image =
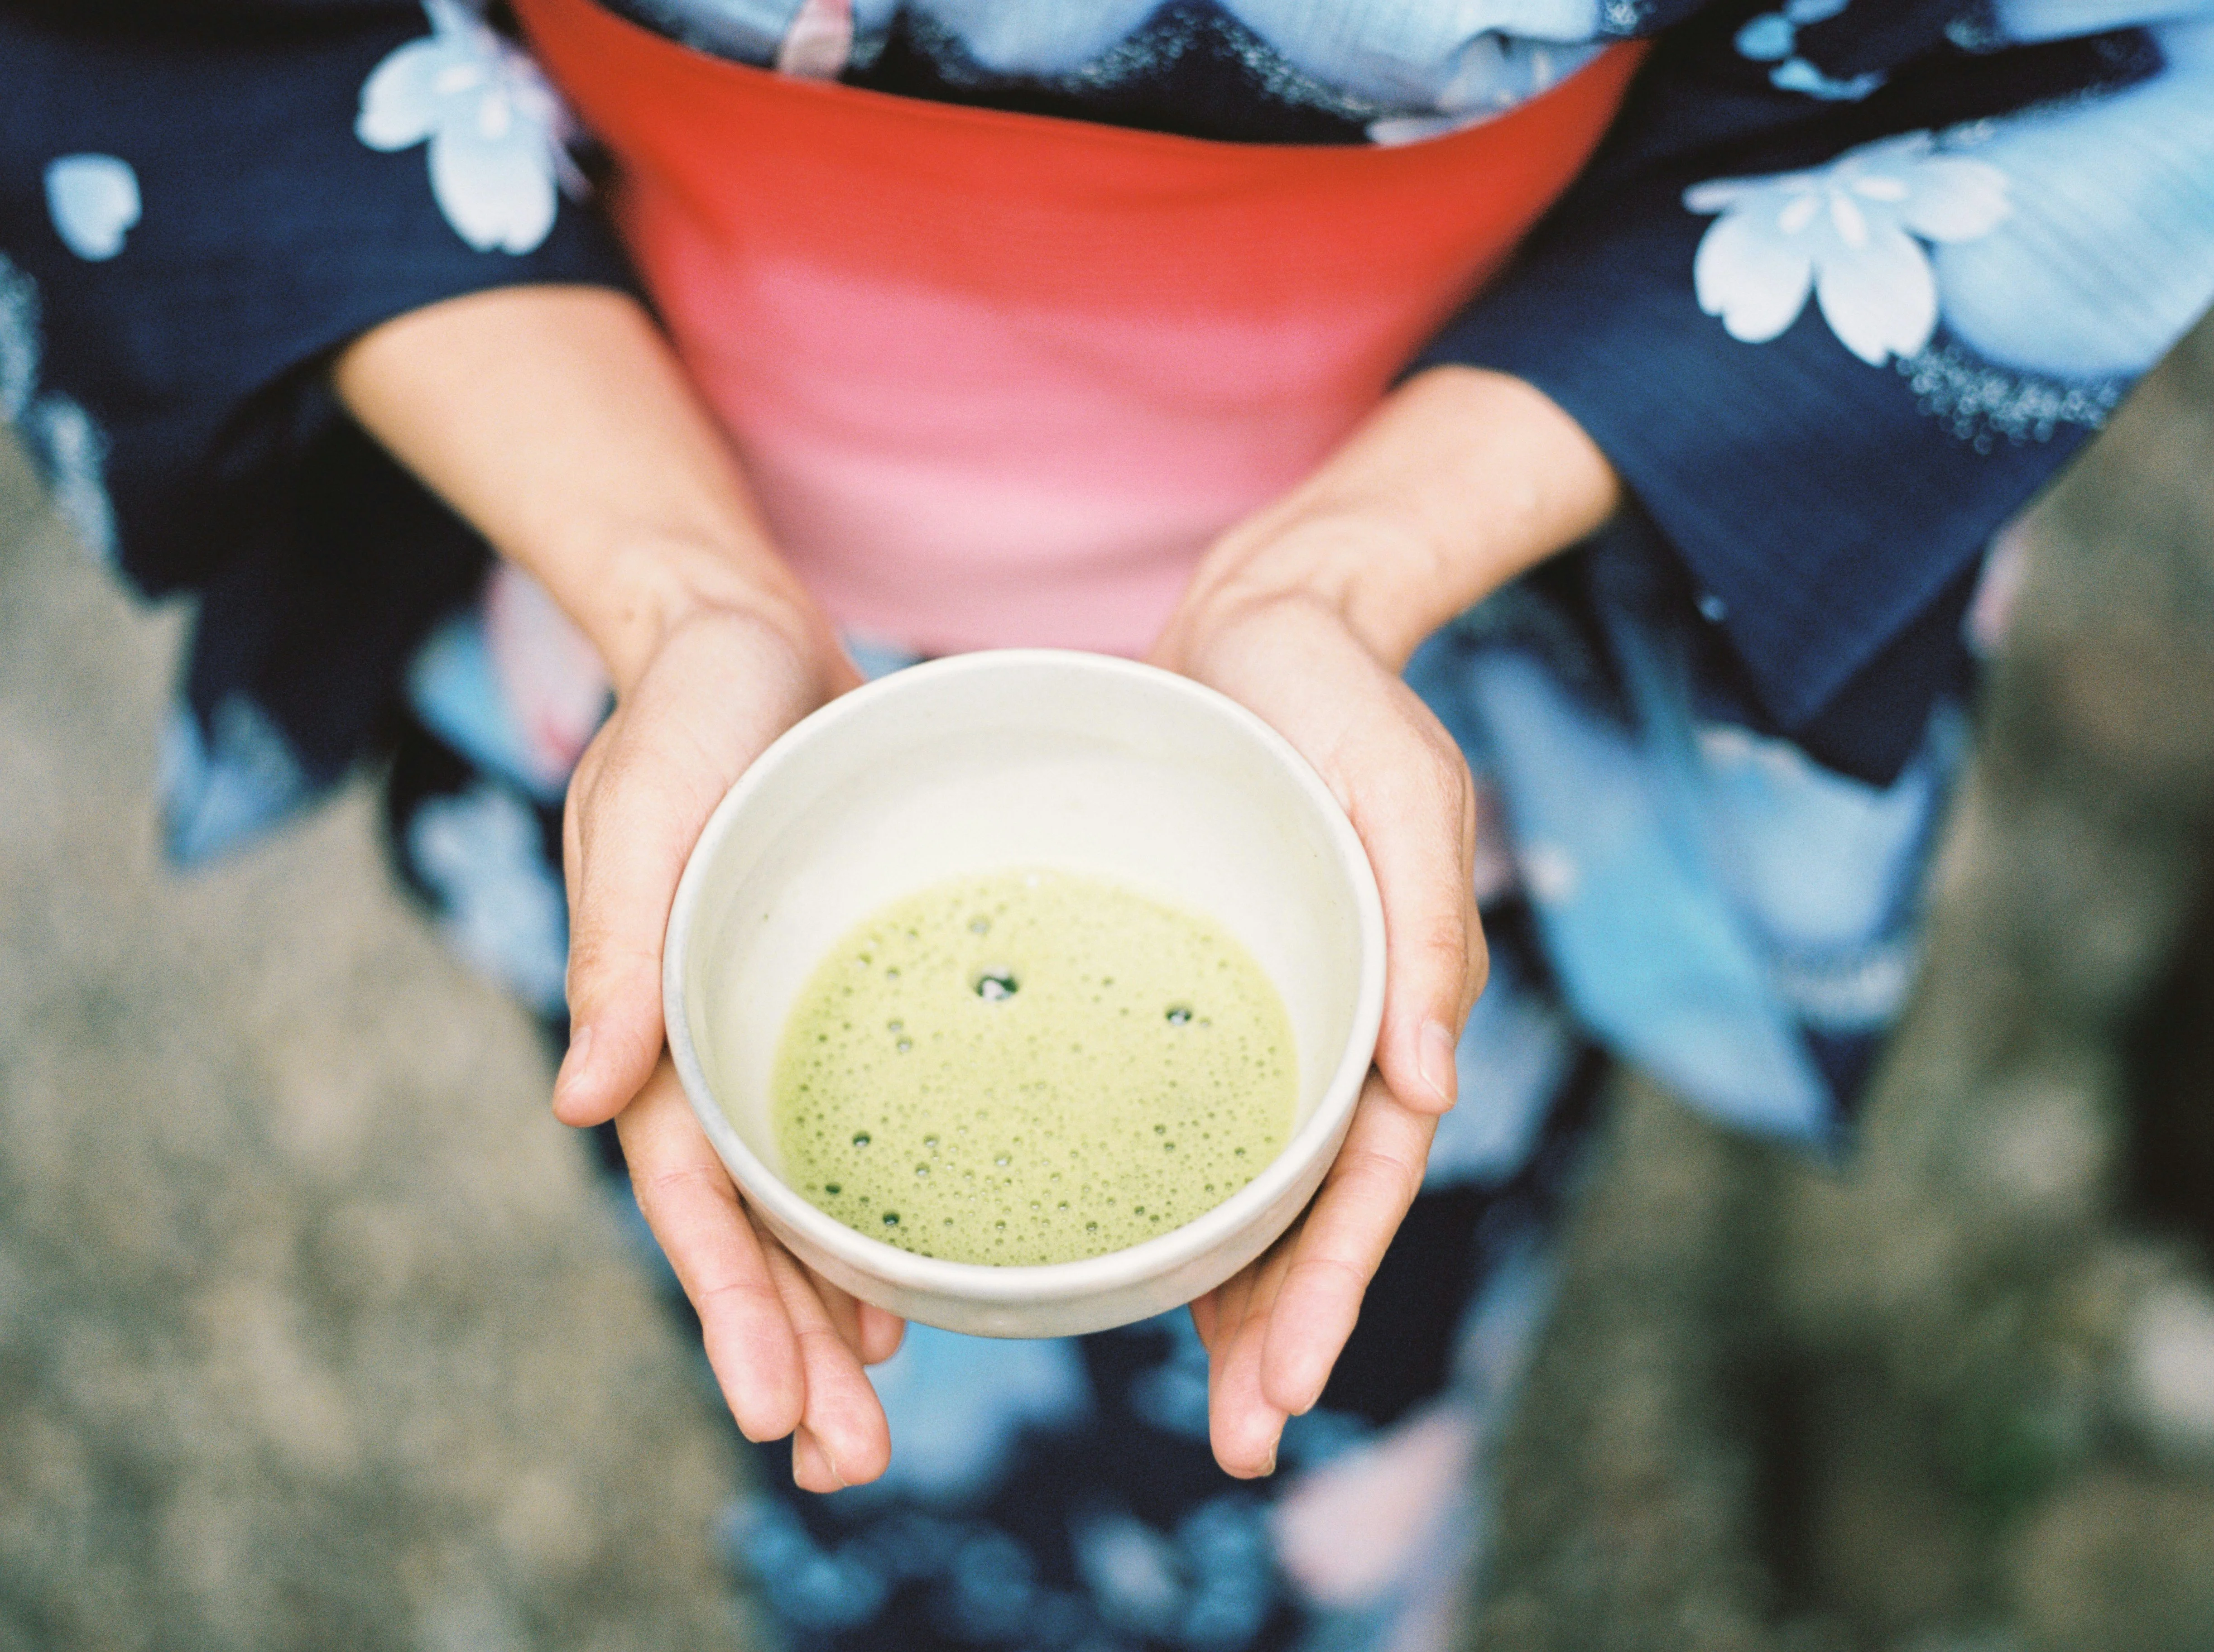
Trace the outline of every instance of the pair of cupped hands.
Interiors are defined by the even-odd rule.
[[[691,848],[725,790],[778,734],[859,680],[829,624],[774,553],[725,443],[641,308],[600,289],[523,287],[470,296],[388,321],[340,352],[333,382],[354,417],[503,552],[538,576],[601,652],[617,702],[572,777],[565,825],[572,1041],[554,1086],[554,1113],[573,1126],[615,1121],[639,1202],[699,1315],[708,1357],[738,1428],[760,1442],[791,1436],[798,1484],[823,1492],[875,1479],[888,1467],[893,1442],[865,1368],[896,1352],[904,1324],[806,1270],[748,1210],[690,1110],[664,1046],[660,950],[675,889]],[[1603,521],[1617,498],[1613,472],[1576,424],[1537,390],[1501,375],[1446,367],[1408,380],[1306,482],[1225,534],[1207,553],[1149,658],[1236,698],[1275,727],[1312,764],[1348,814],[1374,866],[1386,924],[1386,991],[1377,1052],[1344,1144],[1310,1207],[1261,1258],[1190,1306],[1209,1358],[1209,1432],[1220,1466],[1240,1478],[1271,1472],[1285,1421],[1317,1404],[1384,1252],[1418,1189],[1438,1118],[1456,1101],[1455,1044],[1485,976],[1485,949],[1471,893],[1477,804],[1465,759],[1398,674],[1416,643],[1445,619]]]

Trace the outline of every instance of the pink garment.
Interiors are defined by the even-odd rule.
[[[1639,52],[1621,47],[1510,114],[1446,137],[1388,149],[1226,143],[896,97],[760,70],[698,54],[581,0],[523,0],[517,7],[549,70],[621,163],[617,220],[686,363],[728,431],[785,552],[841,626],[931,653],[1025,643],[1142,654],[1215,535],[1307,474],[1370,409],[1412,352],[1490,272],[1575,174],[1611,119]]]

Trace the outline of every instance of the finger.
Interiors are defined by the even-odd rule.
[[[858,1360],[860,1354],[860,1336],[858,1299],[819,1277],[813,1277],[814,1292],[836,1334]]]
[[[1219,1466],[1237,1478],[1265,1476],[1274,1472],[1278,1445],[1288,1414],[1269,1400],[1261,1385],[1261,1370],[1270,1308],[1283,1276],[1283,1262],[1289,1247],[1280,1243],[1239,1275],[1242,1288],[1233,1294],[1238,1316],[1220,1318],[1209,1362],[1209,1436]]]
[[[1386,945],[1385,1004],[1376,1060],[1396,1094],[1409,1106],[1438,1113],[1452,1106],[1458,1094],[1454,1053],[1461,1027],[1483,983],[1487,960],[1473,894],[1476,795],[1465,761],[1436,720],[1403,685],[1392,684],[1393,712],[1373,717],[1348,748],[1342,774],[1349,816],[1370,856],[1384,910]]]
[[[828,1471],[828,1484],[799,1481],[806,1490],[829,1490],[877,1479],[889,1465],[890,1448],[887,1420],[853,1346],[841,1335],[825,1297],[843,1295],[819,1283],[776,1240],[764,1237],[763,1248],[799,1346],[806,1390],[803,1429]],[[800,1476],[810,1455],[795,1449],[795,1478]]]
[[[587,744],[572,771],[564,800],[562,843],[564,891],[576,887],[580,879],[581,855],[578,814],[581,799],[592,792],[605,747],[608,726],[604,723]]]
[[[1269,1253],[1266,1253],[1190,1305],[1196,1326],[1213,1362],[1223,1350],[1219,1345],[1244,1320],[1255,1280]]]
[[[1219,1305],[1221,1288],[1218,1288],[1194,1300],[1188,1307],[1195,1332],[1202,1344],[1211,1354],[1219,1320]]]
[[[859,1353],[865,1365],[872,1365],[884,1362],[897,1352],[903,1341],[906,1321],[899,1316],[868,1302],[857,1303],[859,1323]]]
[[[618,1119],[618,1131],[641,1211],[666,1253],[700,1321],[705,1350],[740,1431],[756,1442],[782,1437],[800,1423],[806,1398],[800,1346],[758,1237],[725,1170],[689,1109],[670,1065],[664,1060],[643,1090]]]
[[[793,1482],[802,1489],[823,1494],[845,1488],[836,1469],[819,1442],[803,1424],[792,1436],[792,1457]]]
[[[571,929],[566,982],[572,1036],[554,1085],[554,1111],[565,1123],[584,1127],[614,1116],[636,1091],[661,1052],[663,1032],[658,990],[660,942],[682,862],[674,839],[688,823],[694,838],[705,817],[675,789],[690,786],[692,777],[668,775],[640,753],[634,717],[627,709],[602,728],[572,783],[565,812],[564,856]]]
[[[1402,1105],[1395,1094],[1372,1076],[1343,1145],[1308,1213],[1271,1305],[1257,1383],[1269,1404],[1292,1414],[1302,1414],[1316,1403],[1356,1321],[1366,1289],[1421,1185],[1437,1116]]]
[[[880,1363],[896,1353],[904,1337],[905,1320],[859,1299],[815,1276],[814,1285],[840,1336],[865,1365]]]
[[[798,661],[790,643],[764,624],[732,613],[696,619],[670,638],[589,751],[588,788],[572,787],[574,851],[570,859],[571,939],[567,986],[573,1033],[555,1088],[555,1113],[566,1123],[587,1125],[613,1116],[645,1080],[662,1046],[661,951],[671,902],[687,857],[715,804],[761,750],[820,699],[820,682]]]
[[[1215,636],[1199,666],[1202,677],[1262,714],[1314,764],[1347,811],[1376,874],[1386,932],[1386,997],[1375,1060],[1409,1106],[1442,1112],[1458,1094],[1453,1055],[1461,1027],[1483,984],[1486,957],[1474,903],[1475,791],[1465,760],[1438,719],[1410,689],[1336,622],[1319,618],[1311,604],[1265,609],[1261,618]]]

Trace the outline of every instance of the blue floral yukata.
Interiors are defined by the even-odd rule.
[[[2203,0],[1390,0],[1331,7],[1296,0],[614,0],[630,16],[705,52],[896,93],[1244,142],[1411,143],[1515,107],[1624,37],[1656,40],[1605,146],[1501,277],[1410,365],[1465,362],[1521,375],[1574,415],[1613,460],[1634,503],[1613,527],[1447,626],[1413,661],[1410,679],[1463,743],[1491,807],[1478,875],[1495,973],[1459,1047],[1463,1099],[1321,1405],[1288,1427],[1274,1481],[1232,1483],[1206,1450],[1204,1354],[1182,1314],[1073,1342],[986,1343],[919,1328],[877,1378],[896,1445],[885,1479],[824,1500],[791,1492],[779,1460],[731,1507],[726,1535],[796,1649],[1421,1649],[1444,1643],[1483,1536],[1483,1461],[1547,1300],[1553,1226],[1606,1057],[1636,1062],[1723,1119],[1820,1147],[1838,1143],[1873,1052],[1912,982],[1923,869],[1960,759],[1974,654],[2002,629],[2015,569],[2002,528],[2214,296],[2214,3]],[[590,144],[513,38],[459,0],[202,0],[162,7],[12,0],[0,15],[0,400],[86,546],[149,595],[193,593],[199,618],[160,767],[170,853],[191,865],[248,842],[367,763],[382,765],[394,859],[459,948],[560,1030],[565,932],[556,820],[568,769],[607,705],[605,680],[560,614],[339,414],[320,369],[345,339],[411,308],[498,284],[633,281],[590,201]],[[856,642],[872,671],[907,656]]]

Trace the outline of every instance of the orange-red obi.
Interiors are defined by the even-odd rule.
[[[1619,47],[1508,114],[1451,135],[1396,147],[1244,145],[931,102],[793,78],[700,55],[582,0],[519,0],[517,8],[547,69],[617,160],[617,223],[686,363],[726,428],[785,551],[841,625],[928,652],[1029,643],[1142,653],[1212,538],[1307,473],[1369,409],[1413,352],[1490,273],[1583,164],[1617,107],[1641,49]]]

